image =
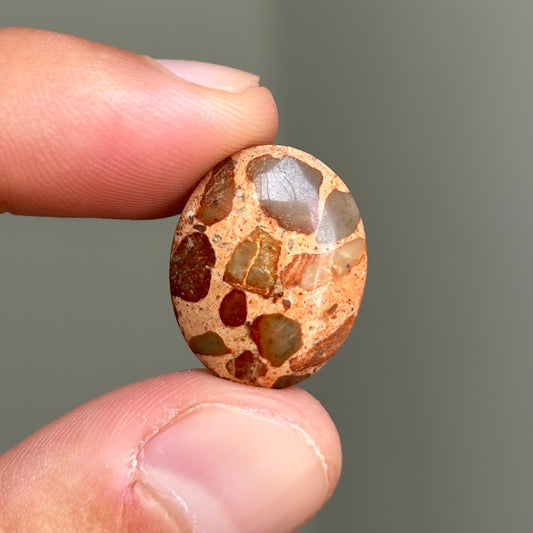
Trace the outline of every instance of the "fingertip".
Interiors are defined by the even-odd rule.
[[[322,406],[307,393],[299,389],[271,390],[259,389],[225,381],[206,371],[189,371],[152,379],[119,389],[82,406],[43,429],[0,458],[0,527],[7,529],[43,530],[88,529],[127,531],[150,530],[291,531],[311,518],[331,495],[337,481],[340,467],[340,445],[334,425]]]
[[[124,218],[151,218],[170,215],[178,212],[195,183],[217,162],[234,152],[251,145],[272,143],[277,129],[277,110],[271,93],[248,80],[249,87],[236,91],[209,88],[176,75],[153,60],[122,50],[70,36],[47,32],[17,28],[1,31],[0,36],[4,49],[10,50],[9,60],[0,61],[0,75],[4,81],[0,89],[0,117],[3,127],[0,139],[0,209],[19,214]],[[203,69],[227,73],[227,68],[207,65]],[[234,86],[242,85],[246,77],[245,73],[234,78]]]
[[[183,523],[184,516],[195,529],[205,531],[287,531],[306,523],[329,498],[338,480],[340,453],[336,431],[323,422],[323,415],[310,399],[299,397],[291,407],[274,411],[266,401],[262,410],[221,397],[221,403],[198,403],[151,438],[144,446],[139,457],[140,481],[142,487],[164,505],[169,515],[176,516],[176,523]],[[296,405],[311,416],[312,424],[301,425],[302,420],[293,415]],[[277,392],[277,396],[295,397],[294,391]],[[320,425],[322,436],[317,432],[314,423]]]

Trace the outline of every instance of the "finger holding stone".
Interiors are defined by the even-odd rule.
[[[174,214],[180,211],[193,185],[218,161],[240,148],[273,140],[277,129],[277,111],[270,92],[259,85],[257,76],[221,66],[194,62],[168,62],[161,64],[150,58],[76,37],[45,31],[20,28],[0,29],[0,78],[0,123],[0,210],[20,214],[59,216],[83,216],[125,218],[152,218]]]

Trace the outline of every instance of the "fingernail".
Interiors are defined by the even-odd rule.
[[[303,430],[282,421],[276,421],[256,413],[228,406],[204,405],[193,409],[156,435],[146,444],[139,460],[140,482],[152,491],[159,501],[164,501],[168,512],[173,513],[179,523],[188,522],[193,531],[270,531],[291,530],[304,523],[314,514],[327,498],[328,486],[326,466],[315,444]]]
[[[259,86],[259,76],[244,71],[225,66],[194,61],[180,60],[166,60],[156,59],[157,62],[181,78],[187,81],[207,87],[222,90],[229,92],[241,92],[249,88]]]

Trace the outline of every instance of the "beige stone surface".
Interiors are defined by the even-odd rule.
[[[367,269],[366,243],[363,222],[359,219],[357,226],[351,234],[336,242],[320,244],[316,239],[316,230],[309,234],[286,230],[261,208],[256,187],[246,174],[248,163],[256,158],[267,154],[276,158],[293,157],[320,171],[323,177],[319,192],[317,228],[319,226],[326,199],[331,191],[349,192],[346,186],[334,172],[314,157],[294,148],[278,146],[261,146],[245,150],[233,155],[235,191],[231,212],[221,220],[209,225],[203,224],[197,217],[212,171],[200,183],[191,196],[181,215],[175,234],[172,249],[173,255],[182,239],[200,230],[209,239],[216,256],[215,266],[210,267],[211,277],[208,295],[196,302],[186,301],[178,296],[172,297],[177,320],[187,342],[192,338],[208,332],[217,332],[231,353],[219,355],[196,354],[201,361],[223,378],[263,387],[286,386],[304,379],[318,370],[335,352],[348,334],[358,312],[363,292]],[[274,273],[274,286],[268,296],[234,283],[224,281],[225,270],[237,246],[244,241],[265,231],[279,246],[277,269]],[[259,315],[281,314],[300,325],[301,340],[299,349],[278,366],[261,356],[251,333],[251,327]],[[236,327],[226,326],[221,320],[219,310],[223,298],[237,286],[246,293],[247,313],[246,323]],[[294,195],[299,195],[294,179],[287,175],[288,190]],[[240,380],[235,375],[235,358],[249,351],[240,361]]]

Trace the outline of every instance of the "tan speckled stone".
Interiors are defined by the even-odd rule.
[[[243,150],[217,165],[200,183],[185,206],[175,233],[171,256],[171,288],[173,305],[179,325],[189,345],[197,350],[197,357],[221,377],[256,386],[280,388],[297,383],[310,376],[325,364],[346,338],[358,313],[366,278],[367,262],[365,233],[358,209],[346,186],[334,172],[314,157],[294,148],[279,146],[261,146]],[[195,290],[196,281],[202,286]]]

